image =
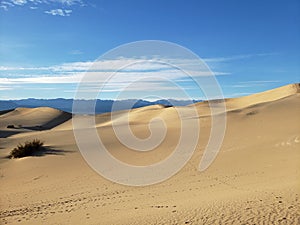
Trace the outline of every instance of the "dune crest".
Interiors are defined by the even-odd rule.
[[[262,92],[241,97],[233,98],[228,98],[224,100],[226,105],[226,110],[228,111],[240,109],[248,107],[253,105],[275,101],[280,99],[300,93],[300,83],[294,83],[296,84],[291,84],[276,88]],[[205,101],[196,103],[189,106],[194,106],[198,107],[198,108],[202,114],[206,115],[210,114],[209,106],[209,102],[218,104],[221,100],[208,100],[210,101]]]
[[[226,99],[226,105],[228,109],[228,110],[242,108],[261,103],[264,103],[273,101],[281,99],[295,94],[300,93],[300,84],[298,83],[296,84],[291,84],[277,88],[263,92],[242,97],[230,99]]]

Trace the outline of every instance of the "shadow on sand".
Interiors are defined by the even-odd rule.
[[[59,116],[53,119],[42,125],[36,126],[23,126],[21,127],[27,129],[37,131],[49,130],[71,119],[72,118],[72,114],[65,112],[63,112],[62,115]]]
[[[54,147],[47,146],[43,146],[45,147],[42,147],[37,151],[30,155],[30,156],[34,156],[39,157],[47,155],[65,155],[67,153],[71,153],[76,151],[64,150],[55,149]]]
[[[6,138],[11,136],[22,132],[23,131],[17,130],[0,130],[0,138]]]

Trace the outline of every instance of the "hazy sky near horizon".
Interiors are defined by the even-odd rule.
[[[98,57],[117,46],[131,42],[145,40],[161,40],[175,43],[191,50],[204,60],[215,74],[226,98],[246,95],[291,83],[300,82],[300,2],[296,0],[251,0],[203,1],[199,0],[177,1],[107,0],[0,0],[0,99],[43,98],[73,98],[79,79]],[[120,83],[130,82],[130,77],[147,76],[150,71],[160,76],[166,75],[171,81],[175,80],[193,99],[203,98],[191,83],[183,79],[172,70],[158,69],[145,65],[132,73],[125,71],[118,82],[113,82],[107,87],[101,98],[114,98],[121,88]],[[148,98],[159,96],[166,98],[181,98],[179,92],[168,84],[158,82],[154,80],[144,80],[142,86],[130,88],[124,96],[126,98]],[[123,60],[132,60],[123,56],[112,61],[102,61],[100,66],[109,71],[111,63],[118,63]]]

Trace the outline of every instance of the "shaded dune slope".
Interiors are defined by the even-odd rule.
[[[22,128],[36,130],[42,130],[51,129],[64,122],[70,119],[73,116],[69,113],[65,112],[55,109],[47,107],[40,107],[36,108],[17,108],[13,110],[0,115],[0,129],[5,129],[8,125],[12,125],[17,128]]]

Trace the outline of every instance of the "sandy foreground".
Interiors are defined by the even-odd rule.
[[[32,109],[20,108],[0,114],[0,224],[139,224],[300,224],[300,84],[293,84],[265,92],[245,97],[226,100],[227,110],[227,126],[224,141],[218,156],[208,169],[202,172],[198,172],[198,166],[209,137],[211,125],[211,119],[207,102],[196,103],[199,118],[188,118],[200,124],[201,130],[197,147],[191,159],[180,172],[166,181],[158,184],[142,187],[125,186],[107,180],[90,168],[79,152],[74,137],[70,114],[49,108],[38,108]],[[96,126],[102,141],[113,156],[127,163],[141,166],[158,162],[171,154],[180,134],[180,125],[176,108],[157,105],[114,113],[119,126],[126,122],[123,116],[129,113],[129,123],[134,134],[140,138],[146,138],[150,134],[148,123],[152,118],[159,117],[164,120],[167,127],[166,139],[155,150],[141,153],[128,149],[120,143],[113,133],[110,114],[96,115]],[[36,156],[19,159],[8,159],[7,155],[17,144],[37,138],[45,142],[46,150]],[[6,128],[8,124],[20,125],[24,128],[14,129]],[[186,106],[179,109],[188,112],[192,106]]]

